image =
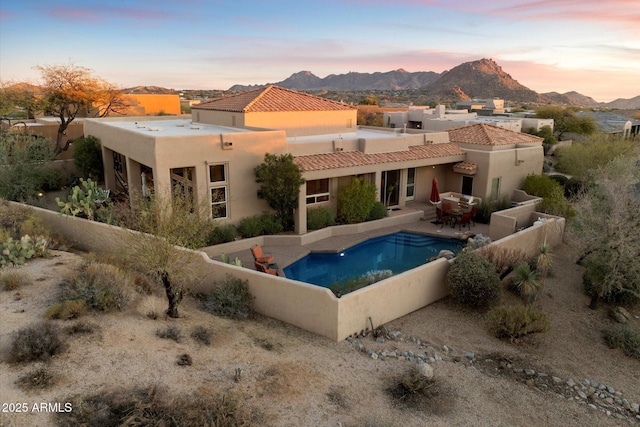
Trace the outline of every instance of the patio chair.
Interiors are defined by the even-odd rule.
[[[255,246],[251,248],[251,251],[256,263],[260,263],[264,264],[266,263],[270,263],[273,261],[273,257],[269,254],[264,254],[261,247],[259,245],[255,245]]]
[[[476,226],[475,218],[477,214],[478,209],[476,205],[473,205],[471,209],[471,221],[474,227]]]
[[[269,264],[261,263],[256,261],[255,264],[256,270],[265,273],[273,275],[278,276],[278,269],[277,264]]]
[[[459,225],[459,229],[460,231],[463,226],[468,225],[470,231],[471,226],[472,216],[473,216],[471,211],[463,213],[458,223]]]
[[[437,217],[438,221],[441,225],[442,229],[446,223],[447,224],[451,222],[452,217],[444,213],[442,209],[438,208],[436,208]]]

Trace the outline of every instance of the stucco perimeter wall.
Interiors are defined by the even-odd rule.
[[[533,224],[530,216],[536,211],[537,205],[535,204],[526,204],[492,213],[490,222],[489,237],[494,241],[498,240],[504,237],[512,234],[517,230],[523,227],[527,227]]]
[[[540,225],[534,225],[493,242],[489,245],[496,245],[504,248],[522,250],[530,258],[538,254],[540,245],[545,242],[552,247],[558,246],[562,243],[565,224],[565,219],[560,217],[556,217],[538,213],[534,213],[536,217],[541,217],[545,218],[545,222]]]
[[[449,262],[443,258],[427,264],[348,294],[339,299],[339,318],[337,339],[342,340],[358,332],[371,329],[370,318],[374,328],[401,317],[426,306],[448,295],[449,291],[446,285],[446,275],[449,269]]]

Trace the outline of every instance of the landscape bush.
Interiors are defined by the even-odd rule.
[[[367,218],[367,221],[369,221],[381,219],[387,216],[387,208],[382,202],[376,201],[371,209]]]
[[[9,361],[13,363],[21,363],[35,361],[45,361],[64,350],[64,342],[60,334],[59,328],[51,322],[42,321],[23,328],[13,333],[9,355]]]
[[[102,179],[104,172],[101,147],[99,140],[93,136],[88,136],[83,138],[79,138],[74,141],[73,152],[73,156],[74,164],[79,172],[85,177],[98,181]]]
[[[207,346],[211,345],[212,337],[212,333],[211,329],[207,327],[202,325],[198,325],[193,328],[191,333],[191,337],[197,342]]]
[[[229,427],[259,425],[249,406],[244,403],[240,394],[219,394],[210,390],[201,391],[190,394],[180,395],[171,394],[166,388],[157,385],[130,389],[113,389],[103,390],[88,396],[69,396],[62,398],[62,401],[72,403],[73,411],[55,413],[56,424],[72,427],[101,426],[204,426]]]
[[[206,245],[209,246],[235,241],[238,232],[235,226],[231,224],[220,224],[211,230],[207,236],[206,241]]]
[[[526,254],[523,250],[516,248],[507,248],[497,245],[488,245],[481,248],[477,253],[488,259],[494,267],[501,280],[508,275],[518,263],[526,260]]]
[[[60,301],[71,300],[83,300],[88,308],[99,311],[122,310],[130,301],[132,297],[130,289],[134,288],[128,274],[117,267],[112,265],[91,261],[83,265],[63,280],[61,284]]]
[[[308,209],[307,214],[307,228],[310,230],[316,230],[335,225],[335,217],[332,210],[327,207],[317,207],[319,208]]]
[[[631,325],[625,324],[619,324],[609,329],[605,330],[603,336],[606,344],[609,348],[614,349],[621,348],[627,356],[640,360],[640,330],[634,329]]]
[[[50,388],[57,383],[58,377],[52,373],[46,366],[29,372],[19,378],[16,383],[20,388],[28,392],[34,390],[44,390]]]
[[[488,224],[490,223],[491,214],[494,212],[510,208],[511,206],[511,199],[509,195],[504,194],[493,200],[488,200],[484,199],[479,203],[477,207],[477,211],[475,221],[479,223]]]
[[[614,275],[610,273],[610,268],[604,259],[594,257],[587,260],[583,264],[585,268],[582,278],[584,291],[593,298],[596,297],[610,304],[614,304],[634,306],[640,304],[640,281],[637,280],[637,276],[633,277],[633,270],[628,272],[620,268],[615,276],[618,280],[621,286],[606,286],[606,280],[611,279]]]
[[[179,326],[175,324],[169,324],[166,328],[157,330],[156,335],[160,338],[165,339],[169,339],[179,343],[183,340],[183,335],[181,330]]]
[[[25,273],[18,271],[4,271],[0,277],[0,285],[4,291],[10,291],[15,290],[24,286],[31,284],[31,280],[29,278]]]
[[[160,318],[163,316],[166,309],[166,301],[158,296],[152,295],[148,295],[142,299],[138,305],[137,310],[140,314],[150,319],[155,320]]]
[[[216,282],[212,290],[207,294],[201,296],[201,307],[203,310],[219,316],[237,319],[246,319],[250,314],[253,297],[249,291],[248,281],[244,280],[228,275],[223,281]]]
[[[509,339],[512,343],[529,334],[545,332],[549,330],[550,324],[546,314],[529,305],[511,305],[509,306],[499,306],[492,309],[488,312],[487,317],[492,331],[496,337]]]
[[[543,198],[543,202],[540,207],[541,211],[549,214],[561,216],[570,219],[575,216],[575,212],[564,196],[564,188],[557,182],[547,175],[543,174],[539,175],[528,175],[523,185],[523,189],[527,194]]]
[[[357,290],[387,278],[393,276],[393,272],[390,270],[371,270],[362,275],[352,279],[341,280],[332,284],[329,288],[338,298],[346,294]]]
[[[484,256],[468,251],[461,251],[457,256],[451,265],[446,277],[447,284],[451,291],[452,297],[457,303],[474,308],[485,309],[497,302],[500,296],[500,279],[493,266]]]
[[[268,213],[264,213],[262,214],[243,218],[238,225],[238,231],[243,238],[248,238],[263,235],[271,235],[281,233],[283,230],[283,226],[276,216]]]
[[[350,183],[339,190],[338,199],[338,207],[340,215],[346,223],[358,223],[366,220],[375,204],[376,200],[376,186],[372,183],[355,177]]]
[[[523,262],[518,264],[515,268],[509,284],[510,288],[524,300],[525,302],[530,304],[534,302],[541,286],[541,280],[537,271],[531,268],[528,263]]]
[[[84,300],[79,299],[77,300],[66,300],[63,302],[55,304],[49,307],[45,313],[45,319],[61,319],[63,320],[76,319],[84,315],[87,310],[87,306]]]
[[[387,391],[390,395],[405,407],[419,411],[423,411],[435,415],[445,415],[451,412],[454,406],[453,392],[443,384],[441,380],[423,374],[420,370],[417,365],[412,365],[408,370],[401,375]]]

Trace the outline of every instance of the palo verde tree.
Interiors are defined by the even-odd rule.
[[[103,117],[113,113],[122,113],[128,106],[122,91],[115,88],[115,86],[93,75],[90,69],[72,64],[66,65],[51,65],[37,66],[36,69],[40,72],[42,81],[38,88],[35,109],[54,116],[59,120],[59,124],[54,151],[56,155],[68,149],[71,141],[62,142],[67,129],[79,114],[85,114],[95,117]]]
[[[153,195],[147,199],[140,195],[134,196],[129,210],[118,215],[119,223],[132,231],[121,241],[120,262],[125,267],[138,272],[162,284],[168,301],[167,316],[174,318],[179,317],[178,307],[188,285],[200,279],[198,269],[194,267],[194,261],[197,257],[196,253],[189,250],[205,246],[204,241],[215,225],[210,218],[210,205],[206,203],[196,207],[183,193],[175,192],[164,196]]]
[[[566,133],[575,133],[581,135],[590,135],[596,132],[597,128],[593,118],[584,116],[580,116],[576,114],[576,109],[571,107],[555,106],[544,106],[536,109],[536,117],[546,119],[554,119],[554,134],[559,142]]]
[[[262,164],[258,165],[255,169],[256,182],[261,183],[258,193],[258,197],[264,199],[272,209],[276,210],[276,216],[282,224],[284,230],[292,230],[294,225],[293,212],[298,206],[298,201],[300,186],[306,182],[298,165],[294,163],[294,157],[290,154],[277,155],[266,153]]]
[[[640,224],[640,156],[634,156],[619,156],[607,164],[593,171],[591,183],[575,203],[576,216],[569,231],[570,238],[579,253],[579,261],[586,269],[583,278],[585,289],[591,296],[590,308],[596,308],[600,299],[612,302],[640,303]]]

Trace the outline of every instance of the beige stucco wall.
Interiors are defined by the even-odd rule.
[[[514,148],[500,149],[495,146],[493,150],[475,149],[470,145],[466,144],[462,147],[467,153],[466,161],[478,164],[477,173],[474,177],[474,195],[483,198],[489,199],[491,195],[491,183],[494,178],[500,178],[500,193],[511,195],[513,190],[520,189],[525,179],[528,175],[541,173],[544,159],[542,146],[525,146]]]

